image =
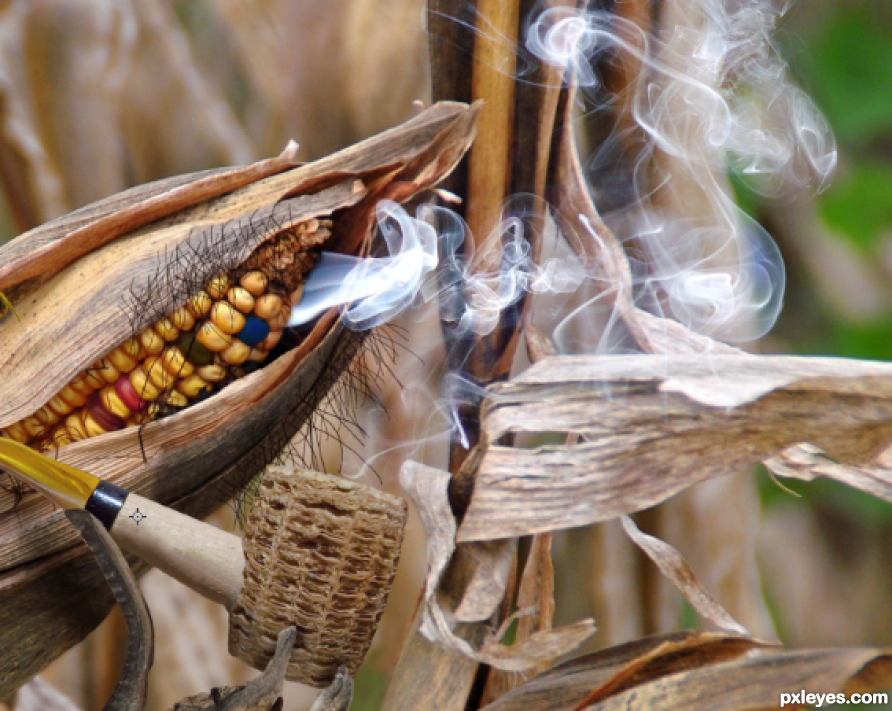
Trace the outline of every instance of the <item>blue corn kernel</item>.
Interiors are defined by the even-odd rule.
[[[253,348],[266,339],[270,332],[269,324],[251,313],[246,316],[245,325],[243,329],[237,334],[237,338],[247,345]]]

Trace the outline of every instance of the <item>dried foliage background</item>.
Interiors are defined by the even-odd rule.
[[[5,239],[84,204],[145,181],[219,165],[242,164],[278,153],[290,138],[300,142],[302,160],[317,158],[412,116],[414,100],[430,101],[426,35],[421,24],[424,3],[417,0],[178,0],[10,0],[0,6],[0,166],[3,188],[0,234]],[[801,4],[783,34],[793,65],[836,129],[842,153],[837,185],[816,201],[780,207],[761,203],[739,185],[741,201],[778,239],[789,273],[787,306],[777,327],[758,347],[764,352],[837,354],[892,359],[892,224],[887,205],[892,196],[892,99],[878,97],[892,65],[892,18],[883,1],[810,0]],[[721,606],[755,635],[799,647],[892,645],[892,514],[890,506],[828,479],[795,486],[802,499],[784,492],[760,468],[706,481],[635,517],[640,528],[674,545]],[[599,630],[581,649],[591,652],[652,634],[698,624],[695,614],[614,520],[555,533],[555,627],[594,616]],[[148,710],[164,710],[181,697],[255,675],[226,653],[226,614],[155,570],[141,583],[156,624],[156,658]],[[353,709],[377,709],[400,650],[426,569],[425,535],[413,514],[396,587],[371,656],[359,677]],[[116,680],[125,633],[121,620],[113,616],[92,637],[56,662],[41,677],[87,711],[101,708]],[[433,318],[412,325],[409,349],[421,358],[403,357],[395,368],[402,382],[425,382],[444,360],[435,314]],[[391,407],[394,417],[375,419],[367,451],[379,451],[397,443],[413,417],[410,408]],[[399,453],[376,463],[387,488],[396,491]],[[285,709],[308,709],[315,692],[289,687]],[[398,403],[402,394],[395,383],[382,383],[384,403]],[[443,466],[444,452],[428,448],[429,463]],[[231,529],[232,515],[223,510],[213,522]],[[48,702],[19,700],[20,708],[39,708]]]

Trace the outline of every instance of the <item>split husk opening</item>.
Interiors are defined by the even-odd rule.
[[[134,320],[125,303],[159,303],[159,314],[172,307],[163,285],[179,285],[177,269],[196,269],[196,261],[178,260],[176,248],[231,241],[232,246],[216,253],[238,262],[260,240],[298,221],[337,212],[338,229],[327,248],[353,255],[369,247],[376,203],[383,198],[403,202],[431,187],[448,174],[473,140],[476,108],[447,103],[433,106],[410,122],[321,161],[292,169],[290,154],[243,170],[192,176],[197,188],[181,178],[127,192],[42,228],[31,231],[0,250],[0,279],[21,320],[9,317],[0,323],[3,377],[0,383],[0,426],[8,425],[39,407],[76,374],[134,333]],[[340,325],[336,309],[322,316],[300,346],[207,400],[166,419],[89,439],[58,450],[59,459],[198,517],[204,517],[264,469],[309,418],[356,353],[361,337]],[[61,513],[35,495],[27,495],[0,524],[0,697],[5,696],[92,629],[111,607],[101,576]],[[226,265],[208,264],[196,284]],[[0,504],[5,512],[17,503],[4,491]]]

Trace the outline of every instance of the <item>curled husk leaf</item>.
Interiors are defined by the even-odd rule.
[[[441,102],[409,122],[315,163],[297,166],[290,148],[278,158],[247,167],[182,176],[126,191],[29,232],[0,249],[0,290],[9,298],[19,317],[0,320],[0,429],[34,413],[75,376],[134,334],[133,314],[124,304],[151,303],[160,314],[177,307],[178,262],[169,255],[212,243],[235,264],[258,244],[300,221],[338,213],[337,228],[325,248],[348,254],[368,253],[376,203],[383,198],[403,203],[448,176],[473,141],[477,107]],[[205,517],[220,501],[222,492],[245,484],[266,466],[306,420],[338,376],[331,364],[345,367],[348,359],[336,357],[355,346],[356,337],[341,326],[335,309],[321,317],[301,344],[265,367],[229,385],[213,397],[165,419],[76,442],[58,450],[57,458],[194,516]],[[0,491],[0,698],[4,697],[93,629],[109,610],[114,600],[95,564],[62,514],[37,495],[27,495],[11,514],[12,497]],[[221,265],[208,265],[208,276]]]

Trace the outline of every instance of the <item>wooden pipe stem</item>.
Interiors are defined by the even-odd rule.
[[[207,598],[230,608],[238,598],[243,583],[244,555],[241,538],[223,531],[131,492],[127,497],[110,530],[111,535],[120,546],[188,586]]]

